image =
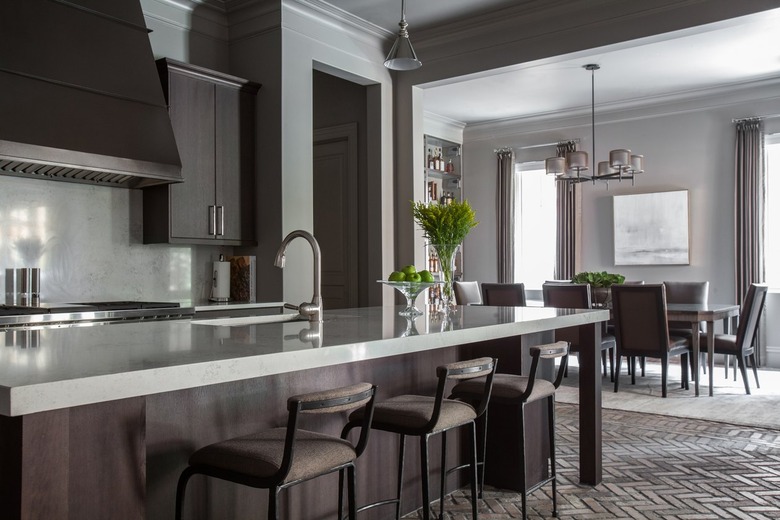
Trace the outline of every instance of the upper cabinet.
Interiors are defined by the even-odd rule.
[[[144,188],[144,243],[156,243],[243,245],[256,245],[255,223],[255,100],[259,85],[250,81],[164,58],[157,63],[182,164],[183,183]]]

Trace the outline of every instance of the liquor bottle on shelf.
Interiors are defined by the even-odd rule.
[[[454,173],[454,165],[451,158],[449,160],[446,165],[445,170],[446,173]]]

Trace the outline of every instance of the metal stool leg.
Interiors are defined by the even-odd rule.
[[[445,490],[446,486],[446,478],[447,474],[446,467],[446,445],[447,433],[445,430],[441,435],[442,439],[441,444],[441,467],[440,490],[440,518],[443,516],[444,512]]]
[[[400,437],[399,458],[398,471],[397,492],[396,515],[396,520],[400,520],[401,516],[401,500],[403,484],[404,463],[405,441],[405,435],[401,434]]]
[[[420,436],[421,475],[422,481],[422,496],[423,520],[430,520],[429,471],[428,440],[429,434]]]
[[[521,444],[520,456],[521,460],[521,472],[522,502],[521,501],[522,509],[522,519],[527,520],[527,493],[526,458],[525,453],[526,443],[525,445],[524,413],[525,403],[521,403],[519,417],[519,425]]]
[[[472,516],[473,520],[478,520],[478,467],[476,423],[474,420],[471,424],[471,466],[470,470],[471,490],[472,512]]]
[[[557,506],[557,482],[556,461],[555,438],[555,403],[554,394],[548,398],[548,425],[549,433],[550,455],[550,470],[552,481],[552,491],[553,509],[552,514],[554,517],[558,517]]]

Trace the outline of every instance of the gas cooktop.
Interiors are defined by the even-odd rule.
[[[99,322],[103,323],[133,320],[155,320],[189,318],[194,315],[194,308],[183,308],[176,302],[116,301],[67,303],[42,303],[37,306],[0,305],[0,328],[31,325],[42,325],[87,324],[91,322]]]

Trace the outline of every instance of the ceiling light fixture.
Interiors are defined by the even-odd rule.
[[[575,183],[600,180],[608,182],[610,180],[631,180],[633,185],[635,175],[643,172],[643,156],[634,154],[629,149],[616,149],[609,152],[609,161],[600,161],[593,175],[585,174],[589,169],[587,152],[581,151],[567,152],[565,157],[554,157],[546,159],[545,164],[546,174],[556,175],[556,180]],[[595,161],[595,71],[601,68],[596,64],[587,64],[582,67],[591,72],[591,103],[592,155]]]
[[[401,71],[415,70],[423,65],[417,57],[409,39],[409,35],[407,29],[407,24],[405,16],[405,0],[401,1],[401,19],[399,23],[400,30],[396,39],[384,63],[385,67],[392,70]]]

